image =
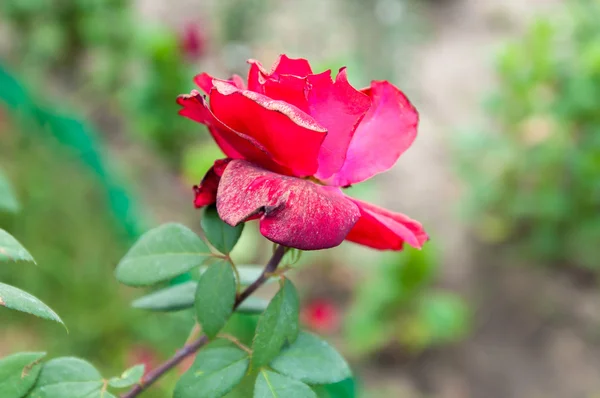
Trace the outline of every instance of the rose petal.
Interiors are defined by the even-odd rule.
[[[295,106],[304,112],[310,115],[309,102],[307,97],[311,87],[307,81],[307,77],[300,77],[289,75],[280,75],[277,80],[270,78],[266,80],[262,84],[262,93],[271,99],[284,101]]]
[[[204,73],[199,74],[194,77],[194,83],[207,94],[209,94],[213,86],[212,82],[214,78],[206,72],[202,72]]]
[[[318,166],[317,157],[327,130],[308,115],[292,105],[282,101],[273,100],[263,95],[247,90],[241,90],[230,84],[213,79],[214,88],[210,94],[210,107],[215,116],[230,128],[247,136],[261,144],[272,157],[275,162],[290,169],[294,175],[301,177],[313,175],[316,171]]]
[[[228,80],[217,79],[205,72],[199,74],[194,77],[194,83],[207,94],[209,94],[214,85],[213,84],[213,80],[218,80],[227,82],[232,84],[240,89],[245,89],[245,84],[243,80],[240,76],[235,74]]]
[[[323,143],[319,155],[319,169],[315,176],[320,179],[325,180],[340,169],[344,163],[351,140],[359,123],[371,106],[371,101],[369,97],[352,87],[347,79],[346,69],[342,67],[337,76],[335,82],[331,81],[330,72],[308,76],[307,81],[311,88],[308,94],[309,114],[329,131]]]
[[[247,61],[250,65],[255,67],[255,71],[259,72],[265,79],[272,77],[276,79],[279,75],[291,75],[299,77],[305,77],[313,73],[308,60],[301,58],[289,58],[286,54],[281,54],[268,72],[258,60],[250,59]]]
[[[370,95],[372,102],[371,107],[358,126],[348,148],[345,161],[341,169],[326,182],[338,186],[346,186],[363,181],[392,167],[403,152],[408,149],[416,137],[418,121],[418,113],[403,93],[389,82],[383,81],[374,81],[369,89],[362,91]]]
[[[271,74],[283,74],[292,75],[296,76],[303,77],[307,76],[313,73],[308,60],[301,58],[296,59],[287,57],[285,54],[282,54],[273,66]]]
[[[282,74],[266,73],[262,68],[259,63],[255,62],[250,66],[256,69],[251,71],[250,76],[259,76],[254,79],[254,91],[261,93],[272,99],[286,102],[293,105],[313,117],[317,122],[328,130],[327,135],[322,144],[318,159],[319,167],[315,176],[325,181],[341,168],[346,158],[346,154],[357,126],[371,106],[371,101],[369,97],[352,87],[348,81],[345,68],[341,69],[336,78],[335,83],[331,78],[330,70],[319,74],[302,77]]]
[[[215,203],[218,185],[221,177],[224,171],[231,159],[221,159],[215,161],[213,166],[207,172],[199,185],[193,187],[195,195],[194,204],[196,208],[207,206]]]
[[[304,250],[313,250],[329,248],[340,244],[360,216],[357,206],[349,200],[336,188],[319,185],[307,180],[275,174],[242,160],[232,160],[222,175],[217,194],[217,209],[221,218],[230,225],[235,225],[260,215],[260,231],[267,238],[279,244]]]
[[[406,242],[416,248],[421,248],[425,242],[429,239],[421,224],[400,213],[395,213],[366,202],[361,201],[353,198],[348,198],[357,205],[360,210],[361,216],[359,220],[354,226],[347,236],[347,240],[381,250],[401,250],[404,242]]]
[[[258,142],[254,139],[232,129],[219,120],[210,110],[203,97],[196,90],[192,90],[191,95],[181,95],[177,98],[177,102],[184,108],[179,111],[179,114],[207,126],[211,134],[221,149],[229,158],[238,159],[247,159],[271,170],[286,174],[292,174],[291,170],[275,162],[272,158],[271,154]]]

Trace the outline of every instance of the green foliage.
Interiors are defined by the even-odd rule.
[[[4,307],[28,313],[64,324],[60,317],[46,305],[38,299],[26,292],[12,286],[0,282],[0,307]],[[35,262],[31,255],[14,237],[4,230],[0,228],[0,262],[5,261],[26,261]],[[9,199],[3,203],[9,204],[4,207],[17,212],[20,208],[18,203],[7,178],[0,173],[0,205],[5,198]]]
[[[470,322],[469,309],[461,299],[451,294],[438,294],[431,288],[438,266],[433,247],[429,245],[422,250],[406,247],[401,254],[390,256],[387,261],[379,266],[367,281],[359,286],[354,303],[349,311],[344,329],[345,335],[351,348],[356,355],[364,355],[378,350],[392,341],[398,341],[406,351],[418,351],[434,346],[458,341],[468,333]]]
[[[47,354],[43,353],[27,352],[25,353],[20,353],[0,359],[0,396],[4,398],[23,398],[33,386],[38,378],[41,368],[39,361]]]
[[[230,346],[220,347],[211,347],[210,345],[199,352],[193,365],[181,378],[177,384],[174,394],[174,398],[220,398],[232,390],[243,378],[248,368],[250,360],[246,352],[238,348]]]
[[[41,361],[46,353],[18,353],[0,360],[0,394],[4,398],[116,398],[108,389],[110,387],[121,388],[130,386],[138,382],[144,371],[144,365],[138,365],[125,371],[120,378],[104,379],[95,367],[86,361],[73,357],[66,357],[56,358],[42,364]]]
[[[134,385],[138,383],[144,374],[145,369],[145,365],[137,365],[128,369],[119,377],[114,377],[109,380],[108,383],[111,387],[118,388],[126,388]]]
[[[55,321],[64,325],[64,324],[60,317],[51,309],[41,301],[27,292],[6,284],[0,282],[0,307],[4,307],[28,313],[46,319]]]
[[[266,310],[267,306],[268,308],[269,301],[261,298],[251,296],[245,300],[237,307],[236,311],[240,313],[251,314],[259,314]]]
[[[180,224],[168,223],[151,230],[142,236],[119,263],[116,270],[116,276],[119,281],[130,286],[145,286],[168,280],[184,273],[201,264],[212,255],[206,244],[193,231]]]
[[[54,354],[80,356],[101,365],[102,371],[112,375],[117,374],[142,355],[154,362],[173,352],[188,334],[193,322],[192,314],[168,314],[158,319],[123,305],[131,299],[132,291],[110,282],[114,277],[114,266],[127,248],[128,234],[115,220],[109,206],[109,200],[117,200],[123,205],[122,198],[115,193],[108,198],[99,179],[88,169],[81,167],[81,159],[74,156],[74,151],[66,150],[37,132],[37,128],[26,123],[27,128],[17,125],[1,130],[0,162],[13,184],[20,200],[21,212],[16,216],[0,212],[0,226],[18,239],[39,261],[39,266],[16,266],[0,263],[0,281],[23,289],[34,294],[52,307],[69,328],[69,333],[47,321],[0,308],[3,340],[10,350],[44,349]],[[145,394],[150,398],[166,397],[174,384],[173,377],[168,377],[165,382]],[[83,151],[86,159],[93,163],[93,155],[89,148]]]
[[[299,301],[297,292],[291,281],[283,279],[280,284],[280,288],[278,292],[271,301],[264,313],[260,317],[252,346],[252,363],[254,367],[260,367],[268,364],[278,355],[284,344],[293,343],[297,338],[299,331],[298,321],[299,313]]]
[[[20,208],[16,195],[12,187],[4,173],[0,169],[0,211],[4,211],[14,213],[19,212]]]
[[[341,382],[319,386],[315,386],[314,389],[317,394],[319,398],[354,398],[357,396],[356,391],[356,383],[354,378],[347,378]]]
[[[95,367],[86,361],[73,357],[62,357],[50,360],[43,365],[39,378],[34,389],[29,393],[29,398],[41,398],[48,395],[57,386],[64,383],[87,382],[97,382],[101,380],[102,376]]]
[[[265,370],[262,370],[256,380],[256,384],[254,392],[254,398],[317,398],[317,396],[313,390],[306,384],[279,374]]]
[[[134,308],[156,311],[178,311],[184,309],[194,307],[195,293],[198,285],[196,281],[190,281],[175,285],[159,290],[137,299],[131,303]]]
[[[235,227],[232,227],[221,220],[217,212],[216,206],[213,205],[206,208],[201,221],[203,229],[209,242],[218,250],[222,253],[228,255],[233,249],[241,235],[245,224],[242,223]]]
[[[192,280],[182,283],[161,289],[133,301],[132,306],[136,308],[154,311],[177,311],[193,307],[195,302],[195,293],[197,289],[198,282]],[[248,286],[257,279],[263,271],[253,266],[236,266],[242,286]],[[236,310],[240,312],[251,313],[264,310],[268,301],[255,297],[248,297]],[[266,284],[275,280],[275,278],[270,278],[264,283]]]
[[[212,265],[202,274],[198,283],[195,298],[195,305],[197,318],[203,330],[209,338],[214,338],[224,326],[227,322],[232,313],[236,297],[236,284],[232,266],[228,261],[222,260]]]
[[[291,378],[310,384],[329,384],[339,382],[351,376],[351,372],[349,366],[340,354],[326,342],[311,334],[303,332],[298,335],[295,342],[285,349],[271,362],[270,366],[275,370]]]
[[[14,237],[4,230],[0,228],[0,261],[25,261],[36,262],[31,255]]]
[[[491,123],[486,130],[463,135],[458,143],[459,171],[467,184],[469,196],[466,209],[481,238],[490,243],[508,242],[531,258],[553,264],[566,264],[594,269],[599,265],[600,218],[597,213],[600,202],[600,117],[596,107],[600,100],[600,26],[594,17],[600,12],[600,3],[594,0],[571,0],[565,4],[565,12],[553,18],[538,19],[519,40],[509,44],[498,58],[496,69],[499,85],[486,104]]]

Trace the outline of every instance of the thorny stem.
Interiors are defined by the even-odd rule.
[[[168,371],[176,366],[189,356],[195,353],[209,341],[207,335],[203,335],[177,351],[175,355],[156,368],[146,374],[139,383],[126,393],[121,396],[121,398],[132,398],[137,396],[155,382]],[[238,307],[242,302],[255,292],[258,288],[264,284],[269,277],[276,271],[279,264],[284,256],[287,248],[283,246],[278,246],[273,255],[258,278],[242,292],[236,298],[234,309]]]

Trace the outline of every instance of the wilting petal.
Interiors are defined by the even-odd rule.
[[[329,131],[323,143],[319,155],[319,168],[316,177],[320,179],[325,180],[340,169],[344,163],[349,146],[358,124],[369,109],[371,102],[368,96],[358,91],[348,83],[345,67],[337,75],[335,82],[331,81],[330,72],[309,76],[307,80],[310,88],[308,92],[309,114]]]
[[[251,138],[265,148],[275,162],[290,169],[294,175],[301,177],[313,175],[316,171],[318,166],[317,157],[327,130],[319,124],[311,117],[294,106],[282,101],[273,100],[263,95],[247,90],[240,90],[233,85],[213,79],[214,88],[210,94],[210,108],[217,118],[230,128]]]
[[[214,85],[213,84],[214,77],[205,72],[199,74],[194,77],[194,83],[207,94],[209,94]],[[245,84],[242,78],[238,75],[234,74],[229,80],[215,79],[217,80],[227,82],[232,84],[240,89],[245,89]]]
[[[327,181],[330,184],[338,186],[346,186],[366,180],[376,174],[387,170],[392,167],[403,152],[408,149],[416,137],[418,121],[418,113],[403,93],[389,82],[383,81],[373,81],[370,89],[363,91],[370,95],[372,103],[371,107],[358,126],[350,143],[344,164],[340,170]]]
[[[238,159],[247,159],[269,169],[285,174],[293,174],[290,170],[276,163],[266,149],[254,139],[232,129],[213,115],[204,99],[196,90],[192,90],[191,95],[181,95],[177,98],[177,102],[184,108],[179,111],[179,114],[207,126],[211,134],[221,149],[229,158]]]
[[[347,236],[347,240],[381,250],[401,250],[404,242],[416,248],[421,248],[428,238],[421,224],[402,214],[392,212],[369,203],[352,198],[347,198],[357,205],[360,210],[361,216],[359,220],[354,226]]]
[[[260,231],[265,237],[279,244],[304,250],[314,250],[334,247],[341,243],[360,216],[359,208],[335,187],[322,186],[307,180],[275,174],[242,160],[232,160],[222,175],[217,194],[217,209],[221,218],[230,225],[236,225],[247,220],[260,216]]]
[[[217,190],[220,178],[231,159],[221,159],[215,161],[214,165],[207,172],[199,185],[193,187],[195,195],[194,203],[195,207],[199,208],[213,204],[216,202],[216,198]]]

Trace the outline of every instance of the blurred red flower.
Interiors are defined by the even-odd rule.
[[[314,300],[303,307],[300,316],[302,323],[308,328],[316,332],[325,334],[334,332],[339,327],[340,319],[338,308],[330,301],[323,299]]]
[[[290,59],[283,54],[269,72],[258,62],[251,59],[247,86],[241,77],[235,75],[229,80],[216,79],[205,73],[195,76],[195,82],[208,96],[204,96],[194,89],[189,95],[179,95],[180,114],[205,125],[227,158],[216,162],[196,188],[195,206],[200,207],[216,203],[219,216],[231,226],[252,219],[260,218],[260,231],[267,238],[279,244],[304,250],[315,250],[337,246],[345,239],[378,249],[400,250],[405,242],[419,249],[428,238],[420,223],[405,216],[347,196],[339,189],[365,180],[392,167],[403,152],[410,147],[417,134],[418,113],[401,91],[387,81],[373,81],[368,89],[357,90],[349,84],[344,67],[333,81],[330,71],[314,74],[306,59]]]
[[[182,52],[187,58],[192,60],[200,58],[205,54],[206,48],[206,40],[204,32],[199,24],[195,23],[189,23],[185,25],[180,37],[180,44]]]

